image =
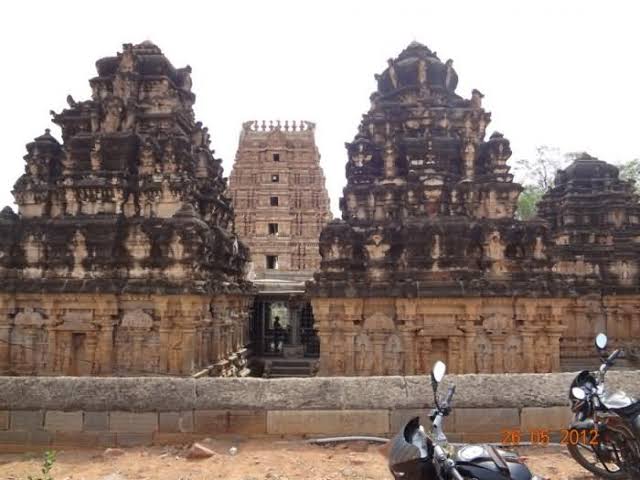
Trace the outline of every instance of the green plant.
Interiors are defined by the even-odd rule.
[[[53,467],[56,460],[56,455],[55,451],[47,451],[44,453],[43,464],[41,471],[43,476],[33,477],[30,475],[28,476],[28,480],[53,480],[53,478],[50,473],[50,472]]]

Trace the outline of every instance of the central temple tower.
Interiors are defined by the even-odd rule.
[[[353,141],[347,144],[346,184],[340,203],[343,219],[331,222],[321,233],[322,267],[309,287],[321,343],[321,374],[346,375],[414,374],[427,372],[435,359],[444,359],[452,372],[550,371],[559,369],[559,339],[563,328],[554,316],[544,314],[552,308],[560,308],[561,300],[550,303],[529,297],[534,291],[544,297],[549,261],[545,254],[546,231],[544,221],[522,222],[513,219],[521,186],[514,182],[506,162],[511,154],[509,141],[498,131],[485,138],[491,115],[482,108],[482,94],[474,89],[468,99],[456,94],[458,77],[450,59],[444,62],[426,46],[413,42],[377,76],[377,90],[370,96],[371,108],[364,116]]]

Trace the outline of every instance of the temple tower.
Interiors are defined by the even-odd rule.
[[[427,373],[435,360],[445,360],[452,372],[547,372],[561,370],[561,357],[585,352],[583,341],[604,328],[620,339],[639,332],[638,205],[629,185],[618,179],[616,167],[585,157],[558,175],[557,186],[542,200],[541,217],[524,223],[513,216],[522,187],[513,181],[507,161],[511,154],[510,143],[499,131],[486,136],[491,114],[483,109],[481,91],[473,90],[467,99],[456,93],[458,77],[451,60],[443,61],[427,47],[414,41],[375,76],[378,85],[353,141],[347,144],[346,183],[340,203],[342,219],[330,222],[320,236],[321,267],[308,287],[320,340],[320,375],[382,375]]]
[[[321,230],[332,217],[323,172],[319,162],[320,158],[314,135],[315,125],[310,122],[263,122],[246,122],[242,129],[235,161],[230,177],[229,189],[236,215],[236,231],[242,240],[250,249],[255,274],[263,275],[270,270],[304,273],[308,275],[320,267],[318,244]]]
[[[25,173],[17,180],[13,191],[18,207],[17,215],[8,206],[0,214],[0,373],[71,375],[188,375],[207,367],[216,375],[246,375],[245,363],[249,308],[252,300],[252,286],[244,280],[248,251],[233,233],[233,209],[225,194],[226,184],[219,159],[214,158],[207,129],[194,119],[191,67],[175,68],[156,45],[148,41],[138,45],[124,44],[122,53],[96,61],[98,75],[90,80],[92,98],[81,102],[67,96],[68,107],[60,113],[52,112],[54,122],[62,128],[62,144],[48,130],[27,145]]]
[[[258,289],[251,332],[252,348],[257,356],[266,358],[262,363],[268,375],[273,365],[272,375],[278,375],[277,366],[284,361],[270,362],[270,356],[309,357],[317,354],[317,338],[314,331],[311,308],[305,295],[305,284],[320,266],[319,237],[322,229],[332,217],[318,150],[315,141],[315,124],[306,121],[264,122],[249,121],[243,124],[236,158],[230,177],[229,189],[236,215],[236,231],[243,242],[249,246],[253,270],[250,277]],[[286,367],[280,374],[286,375]]]

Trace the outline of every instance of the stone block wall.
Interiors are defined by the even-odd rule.
[[[432,399],[429,380],[426,376],[392,377],[342,377],[268,380],[249,378],[207,378],[199,379],[173,378],[19,377],[0,377],[0,451],[19,451],[67,447],[102,447],[182,443],[204,438],[227,435],[293,437],[312,437],[354,435],[392,436],[410,419],[418,414],[426,422]],[[522,441],[530,441],[530,432],[547,429],[553,441],[570,420],[567,392],[574,373],[555,374],[449,375],[442,387],[444,392],[450,382],[457,386],[453,414],[445,420],[445,431],[452,441],[502,442],[507,432],[521,432]],[[640,376],[637,371],[609,373],[609,388],[621,388],[632,394],[640,394]]]

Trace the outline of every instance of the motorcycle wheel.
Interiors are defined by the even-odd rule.
[[[618,480],[631,479],[628,475],[619,468],[621,467],[614,462],[607,462],[607,466],[612,470],[614,466],[618,471],[607,471],[602,465],[602,464],[591,447],[579,443],[575,444],[568,443],[567,448],[573,459],[585,469],[595,474],[600,478],[612,480]]]

